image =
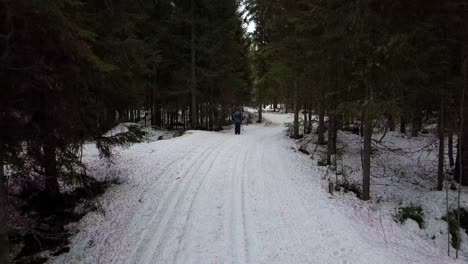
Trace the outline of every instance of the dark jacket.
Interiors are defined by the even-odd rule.
[[[234,123],[238,123],[238,124],[242,122],[242,113],[240,111],[236,111],[233,115],[233,119]]]

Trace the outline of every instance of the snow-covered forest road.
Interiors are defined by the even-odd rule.
[[[74,237],[70,253],[58,257],[54,263],[131,263],[142,264],[165,263],[409,263],[447,263],[447,259],[430,244],[415,237],[392,237],[391,230],[386,236],[361,222],[349,217],[343,207],[327,194],[321,183],[323,171],[313,165],[310,158],[294,150],[294,143],[284,135],[284,127],[281,123],[287,116],[283,115],[265,114],[266,118],[277,123],[244,126],[243,135],[237,136],[231,131],[219,133],[192,131],[180,138],[140,144],[119,151],[109,175],[121,178],[123,183],[111,189],[100,199],[105,213],[91,213],[82,220],[80,227],[81,231]],[[90,151],[87,157],[90,168],[103,173],[108,170],[103,161],[97,161],[95,152]]]

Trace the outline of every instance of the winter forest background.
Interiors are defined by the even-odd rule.
[[[297,150],[311,156],[310,165],[323,168],[324,187],[331,193],[350,193],[362,207],[371,206],[393,210],[389,215],[402,224],[408,219],[418,222],[423,239],[432,240],[453,258],[468,254],[468,192],[468,140],[468,106],[466,102],[468,79],[468,1],[462,0],[297,0],[183,0],[0,0],[0,263],[44,263],[48,259],[41,252],[48,251],[53,256],[62,254],[72,235],[65,226],[76,222],[88,212],[101,210],[93,201],[118,182],[114,179],[97,179],[83,160],[83,145],[95,144],[102,159],[112,165],[113,149],[162,138],[166,135],[178,136],[189,130],[221,131],[231,124],[232,109],[238,105],[246,106],[246,120],[250,123],[264,123],[264,111],[290,113],[292,118],[285,129],[297,146]],[[248,23],[256,26],[247,32]],[[115,134],[116,126],[124,129]]]

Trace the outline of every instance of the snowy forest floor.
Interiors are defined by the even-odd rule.
[[[183,136],[170,139],[137,144],[125,149],[118,149],[112,164],[100,159],[96,149],[88,147],[84,154],[90,173],[98,178],[117,179],[120,183],[98,199],[104,212],[91,212],[81,220],[78,227],[81,231],[73,237],[70,252],[51,259],[50,263],[255,263],[448,263],[456,262],[446,256],[446,249],[416,229],[410,222],[402,226],[393,220],[392,215],[397,199],[385,196],[386,202],[362,202],[350,194],[329,195],[324,187],[326,169],[298,151],[298,143],[285,136],[284,123],[290,121],[290,114],[264,113],[268,122],[243,127],[242,135],[237,136],[231,131],[215,132],[189,131]],[[427,194],[401,196],[402,202],[426,202],[418,199],[440,200],[443,195],[425,190]],[[359,162],[349,159],[351,166],[359,166]],[[379,190],[373,197],[383,196]],[[386,188],[390,194],[393,189]]]
[[[413,219],[408,219],[402,227],[439,248],[446,251],[448,246],[447,223],[444,219],[447,214],[447,199],[449,212],[453,212],[457,207],[457,200],[458,190],[436,191],[437,179],[438,143],[435,131],[430,131],[434,126],[428,125],[425,129],[427,133],[412,137],[395,131],[386,133],[376,132],[373,136],[371,172],[371,192],[372,200],[366,203],[359,200],[353,192],[336,192],[335,197],[348,211],[346,215],[373,226],[376,232],[385,233],[387,239],[398,241],[400,235],[394,233],[394,229],[399,227],[394,222],[400,209],[413,206],[421,208],[424,222],[421,228]],[[336,168],[331,171],[326,167],[322,167],[323,189],[329,181],[339,185],[347,182],[356,189],[361,190],[362,174],[361,163],[362,137],[350,132],[338,131],[338,139]],[[317,135],[313,133],[301,139],[296,141],[296,148],[306,153],[309,152],[314,164],[323,164],[326,157],[327,146],[316,146]],[[461,254],[468,257],[468,237],[465,230],[461,229]],[[461,192],[461,207],[468,211],[468,190],[465,186]],[[453,179],[453,167],[446,170],[448,186],[459,186]],[[455,249],[450,245],[450,255],[455,257]],[[450,167],[446,159],[446,168]]]

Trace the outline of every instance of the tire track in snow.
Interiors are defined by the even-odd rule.
[[[248,162],[248,157],[247,153],[250,153],[250,151],[246,151],[248,152],[244,155],[243,168],[243,172],[242,174],[243,176],[241,180],[242,195],[241,199],[242,217],[243,228],[244,238],[243,236],[244,242],[244,246],[246,263],[249,263],[249,241],[248,236],[249,232],[248,232],[246,208],[246,177],[248,176],[246,173],[246,164],[250,164]]]
[[[281,147],[277,148],[277,143],[282,141],[273,137],[264,137],[267,139],[262,141],[256,155],[259,159],[257,160],[255,169],[257,180],[262,183],[257,187],[256,192],[263,195],[267,194],[265,199],[257,201],[257,207],[263,209],[260,214],[261,218],[267,219],[271,222],[264,226],[263,222],[256,222],[264,227],[262,230],[268,232],[268,236],[275,242],[263,245],[262,251],[259,255],[262,259],[252,260],[255,262],[273,262],[284,261],[294,255],[294,259],[301,261],[298,263],[307,263],[312,259],[309,252],[304,252],[300,255],[294,254],[295,250],[310,242],[305,239],[304,235],[306,233],[302,227],[309,226],[302,222],[297,222],[296,219],[309,219],[311,215],[307,213],[300,202],[298,203],[292,199],[295,195],[294,189],[291,189],[291,184],[288,177],[291,171],[286,170],[282,155],[264,155],[264,153],[283,153],[291,150]],[[272,227],[278,231],[269,233]],[[300,223],[301,229],[296,225]],[[283,243],[288,239],[288,244]],[[290,217],[293,215],[297,217]]]
[[[325,221],[321,215],[329,215],[328,209],[318,207],[321,200],[318,196],[313,209],[304,205],[304,201],[301,197],[297,195],[297,188],[288,175],[297,175],[296,168],[290,167],[287,160],[279,159],[276,155],[269,160],[264,160],[266,169],[267,167],[270,171],[268,179],[273,183],[269,185],[273,187],[272,193],[275,195],[272,198],[278,202],[277,207],[269,206],[275,209],[280,217],[283,226],[287,227],[288,233],[285,234],[290,237],[294,248],[298,248],[307,243],[312,250],[299,253],[298,251],[294,257],[302,263],[306,263],[314,258],[314,252],[329,251],[329,248],[341,248],[341,252],[336,251],[325,259],[319,259],[315,258],[315,261],[320,262],[326,261],[326,263],[332,262],[334,258],[339,257],[346,259],[352,259],[349,253],[350,251],[345,249],[343,245],[336,235],[336,230],[329,229],[330,223]],[[269,148],[275,148],[269,152],[291,151],[288,149],[280,149],[288,147],[277,145],[269,144]],[[309,219],[309,222],[298,221],[295,219]],[[320,193],[321,189],[311,190],[313,192]],[[326,239],[325,244],[317,242]],[[295,208],[291,211],[293,204]],[[280,185],[282,189],[277,189]],[[306,232],[303,230],[311,230]]]
[[[146,189],[152,190],[154,186],[158,185],[160,180],[161,180],[163,175],[172,168],[179,163],[183,162],[183,160],[191,155],[193,150],[194,150],[199,146],[195,146],[186,151],[184,155],[181,157],[176,157],[172,160],[166,163],[163,168],[161,168],[159,173],[156,175],[156,179],[152,182],[151,187],[150,187]],[[140,197],[141,200],[143,195],[143,194]],[[148,192],[143,193],[145,194]]]
[[[225,141],[217,148],[222,150],[216,153],[217,154],[213,160],[211,161],[210,165],[207,170],[203,174],[202,178],[196,189],[195,194],[190,204],[186,218],[184,222],[184,227],[181,234],[178,239],[178,247],[173,259],[172,263],[186,263],[189,261],[184,257],[180,261],[180,253],[184,248],[182,245],[184,239],[187,232],[188,225],[189,221],[192,216],[193,209],[199,195],[201,187],[205,183],[206,179],[209,174],[210,170],[213,168],[213,164],[221,157],[221,154],[230,151],[229,145],[225,147],[226,143]],[[233,141],[232,138],[228,141]]]
[[[162,232],[163,233],[155,237],[160,239],[165,238],[165,242],[167,240],[174,228],[173,225],[178,224],[174,222],[176,217],[182,212],[178,212],[183,205],[179,206],[186,196],[189,189],[192,185],[197,185],[193,183],[195,180],[194,178],[197,176],[200,169],[207,161],[210,157],[214,150],[208,154],[204,161],[201,161],[199,166],[194,170],[190,169],[188,173],[183,176],[190,178],[182,184],[180,185],[184,185],[177,190],[178,195],[170,201],[172,205],[167,209],[171,211],[166,221],[164,221],[164,227]],[[159,262],[159,258],[161,254],[164,249],[164,243],[163,241],[155,243],[156,247],[148,260],[152,263]],[[193,205],[194,198],[192,198],[189,208],[186,212],[186,219],[189,217],[190,209]],[[185,229],[187,220],[185,221],[183,225]],[[202,174],[202,182],[205,174]],[[178,235],[180,240],[182,235]],[[197,194],[196,190],[195,197]],[[163,216],[166,217],[166,214]],[[180,241],[177,243],[180,244]]]
[[[231,233],[234,252],[234,257],[235,263],[248,263],[248,250],[247,245],[248,245],[246,232],[245,219],[245,204],[244,199],[245,193],[244,188],[245,168],[247,161],[247,155],[249,148],[244,147],[243,151],[240,151],[236,158],[235,167],[235,173],[232,174],[231,179],[233,188],[231,198],[232,213],[231,214]],[[241,156],[245,157],[239,162]],[[247,145],[247,142],[243,143]]]
[[[139,241],[133,253],[129,263],[154,263],[151,262],[154,252],[159,246],[162,235],[165,231],[177,204],[180,200],[181,196],[192,177],[186,177],[198,163],[200,168],[203,162],[199,161],[208,156],[214,151],[213,147],[220,142],[217,141],[210,145],[200,154],[194,158],[178,177],[166,193],[162,200],[159,203],[159,205],[154,214],[151,221],[148,225],[151,229],[145,232],[145,233]],[[149,251],[153,251],[153,254],[142,254]],[[161,215],[159,222],[157,220],[159,215]]]
[[[223,148],[226,142],[226,141],[220,139],[221,144],[213,144],[217,146],[212,149],[212,150],[200,164],[191,174],[190,179],[186,183],[183,190],[183,193],[178,197],[177,202],[173,208],[175,209],[179,208],[183,206],[178,206],[186,195],[191,185],[197,186],[194,195],[191,199],[190,204],[188,209],[183,212],[187,212],[186,216],[182,224],[183,225],[182,234],[179,234],[178,237],[177,247],[179,247],[185,231],[187,226],[187,221],[191,215],[194,202],[199,193],[199,190],[208,173],[216,159],[219,158],[219,155],[215,155],[215,151],[217,153],[228,150]],[[164,244],[160,243],[154,251],[151,258],[151,263],[158,262],[158,259],[164,248],[163,249]],[[178,214],[174,210],[168,222],[174,225],[174,221]],[[171,230],[169,225],[165,230],[161,237],[167,238],[167,237]],[[197,185],[193,183],[194,180],[198,174],[202,174],[201,175],[200,183]],[[205,166],[203,165],[209,163],[210,159],[211,161],[209,168],[201,173],[198,171]],[[176,254],[172,260],[173,264]],[[162,261],[165,263],[167,261]]]
[[[410,263],[410,258],[397,256],[399,252],[391,252],[380,245],[378,240],[361,236],[360,232],[370,229],[352,221],[331,201],[317,179],[310,183],[310,177],[320,177],[318,171],[310,169],[309,160],[291,151],[289,139],[285,138],[282,127],[265,128],[254,125],[245,136],[239,137],[227,144],[223,144],[227,136],[192,137],[193,142],[202,142],[187,160],[176,161],[173,156],[180,156],[193,143],[189,140],[184,141],[185,146],[178,146],[179,155],[174,153],[169,144],[163,146],[170,148],[160,154],[171,154],[163,158],[164,164],[155,162],[155,156],[141,161],[139,155],[120,162],[134,169],[130,172],[137,177],[141,174],[145,176],[135,187],[128,190],[132,194],[114,201],[114,212],[123,209],[122,214],[115,213],[105,221],[116,222],[117,226],[104,224],[100,226],[94,221],[87,221],[93,228],[87,230],[82,245],[71,251],[65,259],[61,257],[54,263],[164,263],[177,262],[186,264],[193,263],[398,263]],[[85,248],[89,238],[101,238],[110,233],[109,241],[96,240],[96,247]],[[147,214],[135,200],[142,194],[146,195],[145,208],[150,208]],[[238,143],[233,152],[225,155],[231,143]],[[162,167],[159,178],[152,170]],[[217,143],[221,141],[219,148],[214,147]],[[413,263],[421,259],[412,258]],[[432,263],[443,263],[434,259]],[[130,217],[132,223],[126,223]],[[173,181],[180,176],[184,178]],[[145,217],[139,217],[143,212]]]
[[[150,187],[146,187],[144,191],[139,195],[141,201],[143,198],[149,191],[154,190],[154,187],[158,185],[162,179],[165,173],[174,167],[180,162],[183,162],[185,158],[189,157],[192,153],[198,146],[193,146],[186,151],[182,156],[177,156],[170,160],[165,163],[154,178]],[[133,223],[135,219],[141,218],[140,214],[134,213],[136,214],[125,214],[125,223]],[[120,250],[112,250],[113,254],[109,257],[113,262],[119,255]],[[117,231],[113,232],[110,232],[105,235],[104,241],[108,241],[111,236],[114,236]],[[152,204],[146,203],[144,207],[141,211],[143,212],[148,211]],[[123,228],[119,230],[121,234],[125,234],[126,226],[123,226]],[[109,251],[104,247],[103,247],[99,255],[104,255],[105,251]],[[150,153],[153,154],[153,152]],[[101,252],[104,251],[104,253]]]

